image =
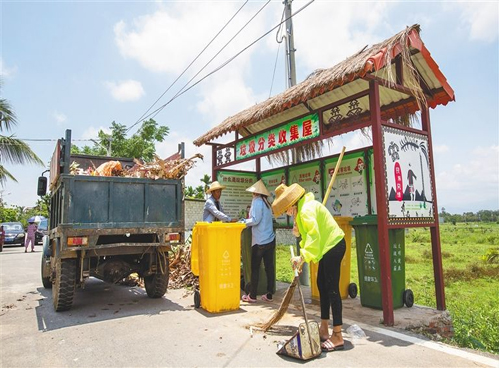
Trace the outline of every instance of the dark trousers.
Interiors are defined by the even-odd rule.
[[[275,282],[274,256],[275,252],[275,243],[276,245],[275,238],[272,242],[262,245],[256,244],[252,246],[251,265],[251,276],[250,297],[256,300],[259,280],[260,265],[263,258],[265,270],[267,278],[267,292],[272,294]]]
[[[340,269],[342,260],[346,250],[346,244],[343,238],[338,244],[327,252],[319,262],[317,278],[317,284],[320,296],[321,319],[330,319],[330,310],[332,310],[333,320],[333,326],[337,326],[342,325],[342,302],[339,289]]]

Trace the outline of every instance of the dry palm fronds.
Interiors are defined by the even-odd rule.
[[[191,258],[191,249],[190,244],[185,244],[177,247],[170,258],[170,265],[169,288],[174,289],[179,289],[187,287],[199,289],[199,278],[193,275],[190,262]]]
[[[141,163],[137,160],[134,160],[135,166],[126,172],[125,176],[158,179],[180,179],[184,177],[190,169],[194,166],[195,162],[194,160],[198,158],[203,159],[202,154],[197,154],[187,159],[163,160],[155,155],[155,160],[148,163]]]
[[[100,165],[95,171],[93,175],[98,176],[121,176],[123,170],[120,161],[109,161]]]

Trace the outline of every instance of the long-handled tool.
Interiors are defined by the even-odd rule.
[[[260,326],[264,331],[268,331],[272,326],[280,320],[287,310],[295,289],[297,285],[297,278],[295,277],[289,287],[283,299],[279,308],[272,316],[269,321],[265,323]],[[335,166],[335,169],[332,176],[325,194],[322,204],[325,206],[330,193],[334,183],[342,161],[346,149],[347,148],[343,147],[338,160]]]

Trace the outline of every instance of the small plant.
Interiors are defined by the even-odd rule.
[[[482,258],[486,263],[493,264],[499,263],[499,248],[489,248],[486,253],[486,254],[482,256]]]

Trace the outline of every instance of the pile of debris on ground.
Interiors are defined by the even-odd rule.
[[[155,155],[154,160],[148,163],[144,163],[134,158],[134,166],[130,168],[123,168],[120,161],[108,161],[97,167],[94,166],[86,168],[81,168],[77,162],[72,162],[70,166],[70,173],[74,175],[109,176],[117,176],[139,178],[166,179],[182,179],[195,164],[195,159],[203,159],[202,154],[197,154],[187,159],[180,158],[170,159],[162,159]]]
[[[172,250],[170,258],[170,274],[168,287],[171,289],[177,289],[186,288],[192,290],[199,289],[199,277],[195,276],[194,275],[191,270],[191,245],[189,240],[184,244],[180,245]]]

